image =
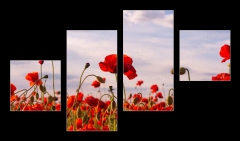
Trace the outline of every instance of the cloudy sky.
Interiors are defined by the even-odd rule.
[[[16,86],[17,90],[14,92],[16,92],[23,89],[28,89],[31,87],[29,81],[25,79],[25,76],[29,73],[34,72],[38,72],[39,74],[39,78],[41,77],[40,64],[37,62],[40,60],[34,61],[22,61],[16,60],[18,61],[13,60],[11,61],[10,62],[10,83],[12,83]],[[47,61],[45,60],[42,66],[42,76],[48,75],[48,78],[43,80],[44,83],[46,79],[46,85],[45,83],[46,88],[49,93],[49,94],[53,94],[53,84],[52,61]],[[61,91],[61,62],[57,60],[54,60],[54,77],[55,79],[54,83],[55,91]],[[20,91],[20,93],[16,95],[18,95],[22,94]]]
[[[180,30],[180,67],[185,67],[189,69],[190,73],[190,77],[191,81],[212,81],[212,76],[215,76],[219,73],[229,73],[229,69],[227,66],[228,63],[230,63],[230,60],[225,61],[227,62],[221,63],[221,62],[223,58],[219,55],[220,49],[224,44],[226,44],[230,45],[230,30]],[[180,81],[188,81],[188,78],[187,74],[185,75],[180,75]]]
[[[109,86],[113,86],[114,93],[117,97],[117,84],[115,75],[108,72],[103,72],[99,66],[99,62],[103,62],[106,56],[112,54],[117,54],[117,30],[73,30],[75,31],[69,30],[67,33],[67,91],[68,95],[76,95],[76,90],[79,84],[81,74],[84,68],[86,63],[90,63],[90,67],[84,72],[82,80],[88,75],[92,74],[100,76],[106,78],[106,83],[100,85],[100,90],[101,94],[108,93]],[[90,75],[85,81],[82,86],[82,92],[87,95],[87,94],[91,94],[95,97],[100,97],[100,93],[98,92],[99,88],[94,88],[91,84],[96,78]],[[107,100],[104,97],[103,100]]]
[[[129,80],[125,75],[123,78],[124,84],[126,89],[127,97],[130,93],[134,94],[139,92],[142,90],[143,97],[148,97],[150,91],[150,87],[154,84],[157,84],[159,88],[159,91],[163,92],[162,84],[164,83],[164,88],[166,96],[170,88],[173,88],[173,75],[169,72],[173,67],[173,10],[169,11],[155,10],[127,10],[123,12],[124,20],[123,29],[123,53],[129,56],[133,59],[133,66],[135,67],[138,76],[134,80]],[[142,88],[135,89],[136,83],[139,80],[143,80],[144,82],[141,87]]]

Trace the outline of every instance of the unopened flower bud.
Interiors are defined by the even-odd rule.
[[[180,75],[181,75],[185,74],[186,70],[184,67],[181,67],[180,70]]]
[[[90,65],[91,64],[87,63],[86,62],[85,69],[89,67]]]
[[[109,86],[109,90],[111,91],[115,90],[113,88],[113,86]]]
[[[58,91],[56,92],[54,93],[58,95],[60,94],[60,91]]]
[[[97,80],[101,83],[105,83],[104,79],[102,77],[98,76],[96,76]]]
[[[174,74],[174,69],[172,67],[171,72],[171,74]]]
[[[48,96],[48,103],[51,103],[53,101],[53,97],[51,96],[52,95]]]
[[[45,75],[43,78],[47,79],[48,77],[48,75]]]

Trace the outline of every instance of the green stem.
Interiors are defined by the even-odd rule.
[[[116,129],[116,117],[114,113],[114,131],[118,131]]]
[[[54,64],[52,59],[52,63],[53,75],[53,90],[54,96],[55,98],[55,93],[54,80]]]
[[[79,89],[82,87],[80,85],[82,84],[81,79],[82,81],[82,77],[86,69],[85,67],[84,70],[83,70],[81,75],[80,78],[79,86],[77,90],[77,93],[79,93]]]
[[[53,91],[54,97],[55,99],[55,92],[54,79],[54,64],[52,59],[52,63],[53,75]],[[54,107],[55,105],[55,101],[54,99],[53,103]]]
[[[24,91],[28,91],[25,89],[23,89],[13,94],[16,94],[20,92],[26,90]]]
[[[190,74],[188,69],[186,69],[188,73],[188,76],[190,82]]]
[[[124,85],[124,82],[123,84],[124,96],[124,101],[127,102],[126,99],[126,93]],[[125,108],[124,109],[125,111]]]
[[[164,97],[165,99],[165,94],[164,85],[163,83],[163,89]]]
[[[230,66],[230,62],[229,65],[229,74],[231,74]]]
[[[41,97],[42,101],[41,99],[43,106],[44,110],[45,110],[44,97],[44,95],[42,91],[41,92]],[[41,76],[42,79],[42,63],[40,66]]]

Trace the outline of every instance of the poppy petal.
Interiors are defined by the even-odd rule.
[[[100,62],[99,65],[100,69],[105,72],[109,72],[109,68],[108,65],[103,62]]]
[[[134,67],[130,65],[128,66],[129,70],[125,73],[123,74],[127,76],[129,80],[131,80],[138,76],[136,73],[136,71]]]
[[[30,82],[30,86],[33,86],[35,83],[36,82]]]
[[[25,78],[26,80],[31,81],[32,81],[31,73],[28,73]]]
[[[123,59],[124,63],[124,64],[128,64],[132,65],[133,61],[132,58],[131,58],[128,56],[124,54],[123,58],[124,57]]]

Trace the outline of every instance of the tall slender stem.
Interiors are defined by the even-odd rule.
[[[228,65],[229,69],[229,74],[231,74],[230,66],[230,62]]]
[[[54,80],[54,64],[52,59],[52,64],[53,76],[53,89],[54,99],[55,97],[55,93]],[[53,102],[55,107],[55,100]]]
[[[124,82],[123,84],[124,96],[124,101],[127,102],[126,99],[126,93],[124,85]]]
[[[163,83],[163,87],[164,99],[166,99],[165,94],[164,85]]]
[[[188,76],[190,82],[190,74],[188,69],[186,69],[188,73]]]
[[[44,95],[42,91],[41,92],[41,96],[43,107],[45,107],[44,99]],[[40,66],[41,76],[42,79],[42,63]]]

